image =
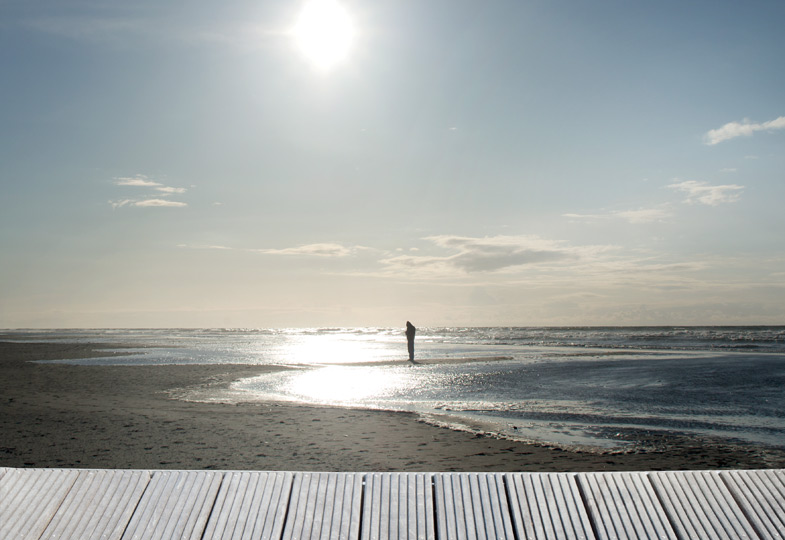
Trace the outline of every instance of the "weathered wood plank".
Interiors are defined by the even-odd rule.
[[[271,538],[418,539],[555,538],[594,539],[655,538],[785,538],[785,470],[630,473],[328,473],[68,470],[0,468],[0,539],[109,539],[202,538],[206,540]]]
[[[150,479],[150,473],[145,471],[83,470],[78,472],[78,477],[41,538],[46,540],[73,539],[88,540],[92,539],[109,540],[119,540],[123,533]]]
[[[580,473],[576,475],[580,487],[584,493],[590,516],[598,537],[602,540],[631,539],[677,539],[676,534],[669,522],[665,511],[659,502],[652,486],[646,477],[646,473]]]
[[[728,487],[761,538],[774,539],[780,539],[785,538],[785,470],[756,470],[754,471],[723,471],[718,473]]]
[[[39,469],[10,469],[0,479],[0,538],[17,540],[38,539],[49,524],[79,475],[78,470]]]
[[[365,495],[363,507],[362,539],[367,540],[380,540],[390,538],[398,538],[406,540],[433,540],[435,536],[433,512],[433,497],[430,473],[370,473],[365,476]]]
[[[160,471],[154,473],[142,498],[122,538],[124,540],[189,539],[197,540],[201,538],[222,481],[222,473],[209,471]]]
[[[436,529],[439,538],[477,539],[500,538],[514,538],[503,475],[495,473],[438,473],[433,475],[436,512]]]
[[[757,538],[757,534],[717,472],[664,472],[650,473],[649,476],[675,528],[681,536],[691,538],[741,539]]]
[[[363,475],[359,473],[295,473],[290,500],[289,510],[283,533],[283,539],[318,539],[322,538],[355,539],[359,538]]]
[[[595,539],[574,473],[506,473],[505,478],[510,500],[511,513],[518,538],[533,539],[569,539],[582,540]]]
[[[292,473],[284,472],[226,472],[203,537],[206,540],[242,540],[280,538],[283,530],[293,479]]]

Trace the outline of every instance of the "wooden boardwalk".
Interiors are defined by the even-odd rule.
[[[785,470],[605,473],[349,473],[26,469],[0,468],[0,539],[125,539],[328,539],[497,539],[592,539],[785,538]]]

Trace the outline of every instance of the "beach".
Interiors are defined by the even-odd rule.
[[[644,450],[633,448],[610,451],[559,448],[437,427],[423,422],[411,413],[297,405],[273,402],[228,404],[189,402],[177,398],[184,390],[228,386],[232,381],[282,368],[272,366],[226,365],[94,366],[39,364],[31,361],[107,356],[106,348],[123,349],[123,344],[12,343],[0,341],[0,466],[86,468],[353,471],[600,471],[623,470],[688,470],[730,468],[785,468],[785,450],[732,444],[718,440],[679,435],[652,435]]]

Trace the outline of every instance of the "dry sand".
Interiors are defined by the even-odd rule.
[[[252,376],[274,368],[253,366],[83,366],[30,363],[39,360],[108,356],[96,346],[0,342],[0,466],[35,467],[353,471],[579,471],[747,468],[785,468],[785,452],[676,435],[661,436],[648,442],[657,449],[604,453],[564,450],[548,446],[493,438],[431,426],[421,422],[412,414],[271,403],[213,404],[187,402],[171,398],[170,390],[227,384],[239,378]]]

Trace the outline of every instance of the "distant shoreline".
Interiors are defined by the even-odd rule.
[[[556,471],[651,470],[785,467],[784,450],[737,445],[677,435],[656,435],[654,450],[623,452],[568,451],[546,445],[530,444],[447,429],[423,423],[412,413],[307,406],[271,402],[234,404],[185,402],[170,397],[178,389],[229,385],[232,381],[270,371],[278,367],[237,365],[83,366],[32,363],[37,360],[107,356],[106,348],[125,348],[128,344],[5,343],[0,341],[0,466],[43,467],[145,468],[364,471]]]

